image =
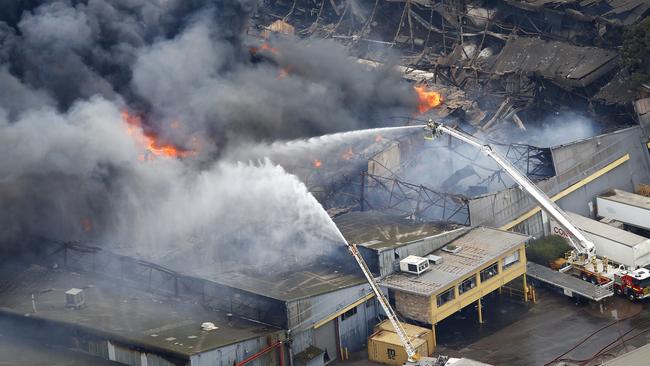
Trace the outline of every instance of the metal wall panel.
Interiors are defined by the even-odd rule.
[[[551,196],[592,174],[608,164],[626,154],[630,156],[629,160],[600,177],[562,198],[557,203],[561,208],[589,217],[597,195],[611,188],[616,188],[631,191],[637,184],[650,181],[650,160],[641,128],[637,126],[568,144],[551,148],[557,176],[537,183],[541,189]],[[512,221],[538,205],[527,193],[516,188],[512,188],[491,194],[471,199],[469,203],[471,220],[472,225],[482,225],[500,227]],[[546,225],[538,213],[515,227],[514,230],[538,237],[544,233]]]
[[[301,352],[310,345],[315,345],[314,334],[313,328],[314,324],[335,314],[340,310],[371,292],[369,285],[365,284],[359,285],[324,294],[310,298],[311,306],[310,311],[311,315],[307,318],[303,318],[300,323],[292,323],[291,336],[293,340],[292,351],[295,354]],[[377,309],[374,305],[368,306],[364,304],[357,305],[357,313],[343,321],[339,321],[339,333],[342,346],[346,347],[351,350],[357,350],[362,349],[365,345],[367,335],[369,331],[369,320],[373,319],[377,319]],[[291,309],[296,309],[296,305],[287,305]],[[375,302],[372,298],[369,302]],[[291,319],[297,319],[294,315]]]
[[[267,341],[265,337],[257,338],[219,348],[219,349],[206,352],[191,356],[191,366],[231,366],[258,352],[262,349],[267,346]],[[246,365],[250,366],[271,366],[277,364],[277,351],[272,351]]]

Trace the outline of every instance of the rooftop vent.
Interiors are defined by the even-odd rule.
[[[72,288],[65,292],[66,298],[66,302],[65,309],[80,309],[86,307],[85,300],[85,295],[83,290],[78,288]]]
[[[435,265],[441,264],[443,260],[443,258],[439,256],[431,254],[430,254],[426,257],[429,261],[429,262]]]
[[[455,254],[461,251],[462,249],[463,248],[452,244],[450,244],[443,247],[442,250],[449,253]]]
[[[204,331],[210,331],[218,329],[218,328],[214,323],[210,322],[205,322],[201,324],[201,329]]]
[[[400,271],[414,274],[419,275],[429,269],[429,260],[426,258],[411,255],[400,261]]]

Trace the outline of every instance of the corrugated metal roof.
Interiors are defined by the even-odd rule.
[[[561,42],[543,40],[538,38],[522,37],[512,37],[508,41],[496,59],[493,71],[497,73],[528,72],[533,72],[564,86],[586,86],[617,66],[618,51],[591,47],[581,47]]]
[[[212,273],[201,276],[214,282],[260,295],[283,301],[291,301],[314,296],[365,283],[366,279],[360,274],[353,274],[335,270],[330,267],[314,265],[309,269],[298,269],[289,273],[271,273],[263,277],[258,275],[239,272]]]
[[[65,269],[51,269],[33,265],[27,270],[13,277],[12,286],[4,289],[0,298],[1,317],[11,315],[23,317],[25,313],[35,318],[82,328],[87,331],[100,335],[110,334],[110,337],[126,344],[134,345],[146,350],[161,350],[176,355],[190,356],[246,340],[280,333],[280,329],[237,318],[228,319],[224,312],[211,310],[189,301],[176,301],[144,291],[107,277],[86,272],[82,275]],[[84,288],[86,307],[80,310],[71,311],[64,308],[65,290],[71,287]],[[210,321],[219,328],[212,331],[201,331],[201,323]],[[32,313],[33,294],[37,294],[38,313]]]
[[[399,247],[411,242],[436,235],[448,230],[452,230],[460,226],[449,225],[445,228],[443,225],[433,222],[428,222],[420,223],[400,217],[389,215],[374,211],[366,211],[364,212],[353,212],[336,217],[334,220],[337,226],[347,241],[372,249],[381,250]]]
[[[393,289],[420,295],[430,296],[439,290],[448,287],[450,283],[464,277],[520,245],[530,238],[526,235],[485,227],[476,227],[450,243],[462,249],[457,253],[450,253],[441,249],[432,253],[442,258],[442,264],[431,266],[431,270],[419,276],[399,273],[388,276],[381,281],[381,285]]]
[[[643,15],[647,13],[650,8],[650,3],[646,0],[608,0],[608,5],[613,9],[601,15],[605,18],[618,20],[624,25],[630,25],[640,20]]]
[[[598,198],[605,199],[629,205],[645,209],[650,211],[650,197],[647,197],[624,191],[616,189],[612,189],[606,193],[598,196]]]
[[[570,218],[578,227],[580,229],[588,233],[607,238],[613,241],[615,241],[629,247],[633,247],[649,240],[649,239],[624,230],[619,229],[609,225],[568,211],[567,214]]]

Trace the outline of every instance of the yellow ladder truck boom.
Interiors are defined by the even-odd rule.
[[[377,299],[380,305],[386,314],[394,329],[402,343],[406,352],[408,359],[404,366],[432,366],[445,365],[448,357],[422,357],[417,351],[410,340],[404,328],[399,321],[397,315],[389,304],[388,300],[380,289],[365,261],[358,250],[355,244],[351,244],[346,242],[348,249],[361,269]]]

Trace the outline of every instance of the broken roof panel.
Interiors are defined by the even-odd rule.
[[[371,249],[380,250],[399,247],[415,241],[434,236],[444,232],[446,228],[450,230],[456,228],[456,226],[451,226],[445,227],[439,223],[431,222],[417,222],[405,218],[389,215],[375,211],[366,211],[362,212],[352,212],[333,219],[341,232],[348,241]]]
[[[618,20],[624,25],[630,25],[635,23],[640,20],[643,16],[647,14],[650,9],[650,3],[646,0],[605,0],[612,9],[609,11],[603,14],[603,17],[610,20]]]
[[[509,39],[496,60],[493,71],[499,74],[522,72],[530,72],[551,80],[563,87],[570,88],[587,86],[617,66],[618,52],[594,47],[580,47],[557,41],[546,41],[538,38],[520,37],[514,37]]]
[[[595,94],[593,98],[604,102],[607,104],[626,104],[632,102],[636,96],[636,92],[631,85],[630,75],[626,69],[622,69],[604,86]]]

